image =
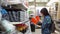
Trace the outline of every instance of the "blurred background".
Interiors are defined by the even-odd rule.
[[[48,11],[49,11],[49,13],[52,16],[52,19],[53,19],[56,29],[55,33],[52,33],[52,34],[60,34],[60,0],[0,0],[0,11],[1,11],[1,9],[5,9],[5,11],[2,11],[2,13],[1,14],[3,17],[2,17],[3,18],[1,21],[3,22],[3,25],[5,22],[4,22],[4,19],[10,22],[9,23],[14,25],[18,25],[21,26],[21,24],[20,23],[24,23],[25,24],[26,21],[26,24],[28,27],[26,34],[41,34],[41,28],[33,25],[33,27],[35,27],[34,29],[36,30],[34,32],[31,32],[30,21],[28,21],[30,16],[31,17],[31,15],[33,15],[33,17],[39,16],[41,20],[43,20],[43,17],[41,17],[40,12],[42,8],[47,8]],[[17,26],[18,30],[21,30],[19,28],[21,28],[19,27],[19,28]],[[7,34],[13,34],[11,32]],[[22,34],[19,31],[18,34]],[[7,14],[5,13],[6,10]],[[7,23],[5,27],[7,26]],[[42,25],[40,24],[40,26]],[[2,27],[1,25],[0,27]],[[1,30],[2,28],[0,28]],[[18,15],[16,16],[16,15]],[[8,32],[10,31],[10,30]],[[0,17],[1,18],[1,17]],[[39,24],[39,23],[38,24]],[[23,27],[23,26],[22,26]],[[7,29],[6,29],[7,30]],[[23,34],[24,34],[24,33]]]

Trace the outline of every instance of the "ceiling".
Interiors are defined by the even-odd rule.
[[[29,0],[29,5],[32,6],[30,5],[35,5],[36,3],[36,6],[46,6],[46,4],[51,0]]]
[[[27,0],[30,2],[35,2],[33,1],[40,2],[48,2],[50,0]]]

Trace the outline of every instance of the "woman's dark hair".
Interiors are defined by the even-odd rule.
[[[47,9],[45,8],[43,8],[43,10],[42,8],[40,12],[45,16],[49,15],[50,16]]]

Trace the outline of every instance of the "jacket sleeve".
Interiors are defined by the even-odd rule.
[[[49,17],[45,17],[45,18],[42,24],[42,29],[49,27],[49,25],[51,22],[51,18]]]

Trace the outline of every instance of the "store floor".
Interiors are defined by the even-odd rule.
[[[31,33],[33,34],[41,34],[41,29],[36,29],[36,31],[34,32]]]
[[[31,33],[33,34],[41,34],[41,29],[36,29],[36,31],[34,32]],[[51,34],[60,34],[60,32],[56,31],[54,31],[56,32]],[[19,34],[20,34],[20,33],[19,32]]]
[[[31,33],[33,34],[41,34],[41,29],[36,29],[36,31],[34,32]],[[51,34],[60,34],[58,31],[54,31],[56,32]]]

